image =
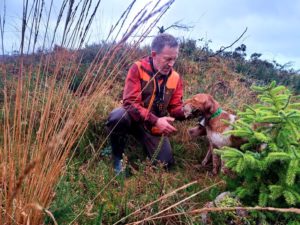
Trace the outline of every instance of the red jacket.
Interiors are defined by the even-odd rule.
[[[151,98],[157,89],[155,83],[155,79],[152,79],[155,73],[153,69],[152,59],[148,56],[133,64],[128,73],[126,78],[124,91],[123,94],[123,106],[127,111],[134,121],[139,122],[144,122],[149,125],[154,126],[159,116],[166,116],[168,112],[170,116],[180,120],[186,118],[184,117],[182,100],[183,94],[183,89],[182,80],[178,73],[173,69],[168,76],[166,81],[165,90],[163,94],[163,115],[159,115],[155,110],[155,103],[151,104]],[[164,74],[159,76],[165,76]],[[150,109],[149,105],[151,105]]]

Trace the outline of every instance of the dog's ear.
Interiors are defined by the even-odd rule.
[[[198,103],[199,104],[203,104],[206,100],[206,95],[203,94],[200,94],[196,95],[193,99],[193,101]]]
[[[191,103],[193,107],[201,111],[205,110],[204,109],[204,105],[206,101],[206,96],[202,94],[197,94],[199,95],[196,95],[191,99]]]
[[[215,101],[211,95],[200,93],[202,94],[198,94],[189,99],[185,101],[184,106],[186,105],[190,105],[192,107],[193,111],[199,111],[203,113],[213,114],[215,111],[213,110],[217,110],[218,106],[219,106],[217,102]]]
[[[206,111],[209,115],[210,116],[217,111],[219,107],[219,103],[215,100],[214,99],[211,95],[208,95],[207,101],[205,103],[205,113]]]

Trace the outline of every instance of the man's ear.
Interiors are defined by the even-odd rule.
[[[154,57],[158,54],[157,53],[156,51],[151,51],[151,56]]]

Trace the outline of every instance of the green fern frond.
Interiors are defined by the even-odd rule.
[[[271,90],[270,89],[270,94],[273,95],[280,94],[278,93],[284,90],[286,90],[286,87],[284,86],[278,86],[276,87]]]
[[[300,109],[300,103],[291,103],[290,105],[289,103],[288,109]]]
[[[288,117],[290,117],[294,115],[299,115],[300,113],[299,114],[300,111],[298,110],[289,110],[287,114],[285,115]]]
[[[269,197],[273,200],[275,200],[279,198],[283,193],[284,188],[282,186],[278,185],[269,185],[270,195]]]
[[[261,105],[257,107],[256,108],[256,112],[265,113],[276,113],[277,111],[275,107],[271,105],[265,106]]]
[[[262,123],[278,123],[282,122],[283,118],[282,120],[282,117],[274,115],[267,115],[269,116],[258,117],[256,120],[257,122]]]
[[[278,145],[277,147],[276,143],[272,142],[273,143],[268,143],[268,145],[269,149],[273,152],[278,152],[279,150]]]
[[[289,223],[288,221],[287,225],[300,225],[300,224],[299,220],[293,220],[289,219]]]
[[[297,200],[293,193],[287,190],[285,190],[284,192],[283,190],[283,195],[285,199],[286,202],[290,205],[295,205]]]
[[[290,128],[291,133],[293,137],[293,139],[298,140],[300,137],[299,127],[298,127],[293,123],[289,120],[290,121],[287,121],[288,124]]]
[[[286,100],[287,102],[289,98],[289,95],[285,94],[280,94],[282,95],[276,95],[278,96],[274,97],[275,99],[275,103],[282,104],[286,104]]]
[[[240,129],[238,130],[232,130],[224,132],[225,135],[227,135],[231,134],[238,137],[250,137],[254,134],[248,130]]]
[[[297,146],[291,146],[290,149],[294,157],[295,158],[300,159],[300,145],[295,145]]]
[[[253,85],[250,87],[253,91],[257,92],[262,93],[268,90],[268,87],[266,86],[259,86]]]
[[[268,194],[267,194],[264,192],[263,192],[259,194],[259,201],[258,202],[259,206],[263,207],[267,205],[268,199]]]
[[[276,81],[274,79],[269,85],[269,89],[275,88],[276,84]]]
[[[213,149],[213,152],[218,155],[222,156],[225,152],[225,148],[221,148],[223,149]]]
[[[289,119],[294,120],[293,122],[299,121],[300,117],[300,114],[297,114],[295,113],[289,116],[287,116]]]
[[[238,160],[239,159],[233,158],[235,159],[231,159],[225,162],[225,166],[230,169],[234,168],[237,164]]]
[[[238,173],[241,173],[244,169],[245,167],[244,158],[239,158],[239,161],[238,159],[236,166],[232,169],[234,170]]]
[[[296,204],[300,203],[300,192],[299,194],[300,191],[298,191],[298,192],[292,189],[290,190],[289,191],[295,196],[296,200]]]
[[[268,164],[270,164],[275,161],[283,161],[291,159],[291,158],[290,154],[283,152],[271,152],[271,154],[270,152],[266,158],[266,162],[267,160]]]
[[[272,98],[264,96],[258,96],[258,97],[261,101],[266,103],[273,104],[274,102],[274,100]]]
[[[215,149],[214,152],[218,154],[219,155],[221,155],[222,159],[224,159],[239,158],[243,157],[245,155],[242,152],[237,149],[225,146],[226,147],[224,147],[220,150]]]
[[[254,132],[254,137],[259,141],[264,143],[268,143],[270,140],[271,139],[264,134],[265,133],[259,132]]]
[[[249,189],[247,189],[243,187],[238,187],[235,192],[235,193],[237,196],[237,197],[242,199],[243,198],[248,195],[249,195]]]
[[[250,88],[255,91],[259,93],[263,93],[267,91],[268,91],[276,86],[276,81],[272,81],[268,86],[260,86],[252,85]]]
[[[285,181],[288,186],[292,186],[294,184],[296,175],[298,171],[299,165],[299,161],[298,159],[294,159],[290,161],[287,172],[286,176],[286,180]]]
[[[250,132],[252,133],[253,132],[252,129],[251,125],[247,123],[242,120],[237,120],[235,124],[240,126],[242,128],[246,129]]]
[[[270,164],[269,163],[267,160],[259,160],[258,162],[258,166],[261,172],[262,171],[266,171],[266,170]]]
[[[256,113],[254,108],[248,105],[245,105],[246,113],[249,109],[249,112],[252,112],[254,115]],[[299,106],[300,108],[300,103]]]
[[[239,148],[244,151],[245,151],[252,148],[253,146],[253,144],[251,143],[246,143],[244,144]]]
[[[258,163],[257,163],[255,158],[253,157],[254,156],[248,153],[245,153],[244,156],[244,160],[245,164],[248,164],[246,165],[253,169],[257,168]]]

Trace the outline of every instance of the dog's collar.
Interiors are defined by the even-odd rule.
[[[221,108],[218,108],[216,112],[212,114],[210,118],[208,119],[212,119],[217,117],[221,114],[222,110]]]

